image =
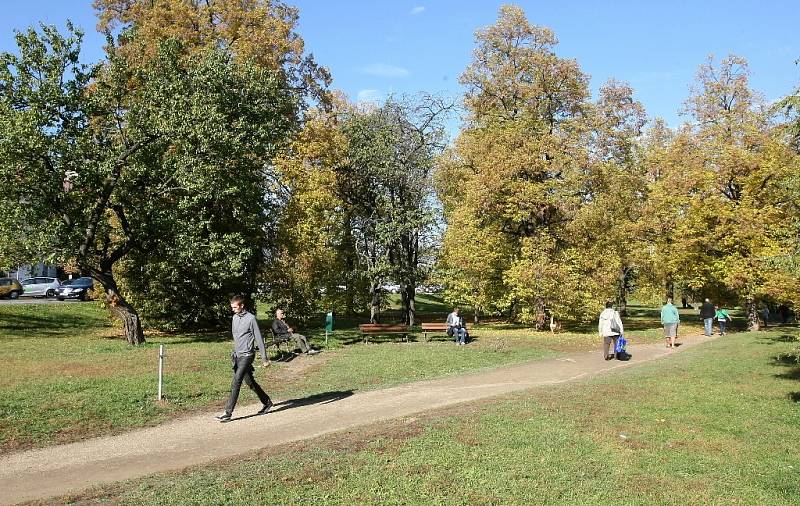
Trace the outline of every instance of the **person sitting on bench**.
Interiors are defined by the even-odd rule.
[[[447,335],[455,338],[456,343],[459,345],[465,345],[468,337],[467,331],[464,325],[463,320],[459,315],[459,308],[454,308],[453,312],[448,315],[447,320]]]
[[[292,328],[285,323],[285,313],[282,309],[278,309],[275,314],[276,318],[273,322],[271,328],[276,339],[283,340],[292,339],[301,350],[302,353],[311,355],[314,354],[319,353],[319,351],[311,348],[306,337],[300,334],[294,332]]]

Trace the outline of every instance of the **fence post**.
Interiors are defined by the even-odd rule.
[[[162,393],[163,377],[164,349],[164,345],[162,344],[159,348],[159,352],[158,359],[159,357],[158,366],[158,396],[157,400],[161,401],[163,397]]]

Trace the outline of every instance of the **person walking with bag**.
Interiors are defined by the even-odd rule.
[[[605,308],[601,313],[599,317],[598,328],[598,332],[603,339],[603,355],[605,360],[611,360],[615,357],[618,338],[623,334],[623,325],[619,313],[613,309],[613,302],[606,302]],[[613,340],[614,353],[609,353],[609,348]]]

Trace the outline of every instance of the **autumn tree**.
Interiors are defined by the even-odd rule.
[[[261,276],[267,300],[285,309],[296,318],[308,317],[324,309],[351,309],[358,297],[358,293],[352,294],[358,279],[352,249],[347,239],[349,232],[344,226],[343,202],[337,189],[339,169],[346,160],[347,140],[341,127],[341,118],[351,106],[340,96],[331,110],[314,109],[306,116],[303,128],[293,140],[291,146],[274,160],[278,178],[274,182],[281,209],[274,232],[268,238],[266,266]]]
[[[609,300],[615,300],[620,313],[625,314],[628,296],[635,288],[634,284],[648,253],[641,234],[643,207],[648,197],[645,173],[637,155],[637,147],[646,119],[644,108],[633,96],[634,92],[629,85],[611,80],[600,88],[598,99],[593,108],[588,163],[582,193],[582,203],[573,221],[568,225],[575,247],[584,253],[575,259],[581,266],[581,270],[595,279],[601,287],[598,294]]]
[[[98,14],[98,29],[102,32],[120,32],[119,43],[121,56],[132,65],[156,57],[160,41],[171,39],[180,40],[187,52],[203,51],[209,48],[222,48],[242,59],[246,59],[275,73],[277,77],[295,88],[299,96],[325,100],[330,77],[328,70],[316,63],[312,55],[305,53],[304,41],[296,30],[299,17],[298,9],[276,0],[94,0],[94,6]]]
[[[655,230],[668,240],[660,241],[655,255],[661,265],[662,280],[682,287],[687,291],[739,303],[748,309],[751,328],[758,328],[756,305],[782,297],[776,287],[794,285],[784,271],[775,267],[775,260],[787,255],[787,224],[792,222],[787,206],[779,199],[792,167],[796,166],[788,144],[779,140],[762,98],[749,88],[747,62],[738,56],[729,56],[716,64],[712,58],[700,68],[685,110],[693,121],[681,128],[670,142],[660,167],[659,176],[652,184],[648,215]]]
[[[570,247],[571,239],[568,227],[580,206],[589,158],[588,139],[590,132],[588,79],[575,61],[558,57],[554,52],[557,39],[550,29],[531,25],[519,7],[503,6],[496,24],[477,32],[473,59],[461,77],[465,92],[466,123],[447,162],[442,164],[438,178],[448,226],[441,255],[449,299],[487,303],[488,297],[477,292],[502,296],[494,305],[516,318],[542,325],[548,313],[561,317],[580,314],[599,289],[574,262],[579,252]],[[479,257],[491,256],[483,274],[472,269],[460,271],[459,265],[480,265]],[[477,258],[460,258],[472,252]]]

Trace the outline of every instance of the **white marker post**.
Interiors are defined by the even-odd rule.
[[[163,374],[164,350],[164,345],[163,344],[159,346],[158,378],[158,396],[157,400],[162,400],[163,396],[162,397]]]

